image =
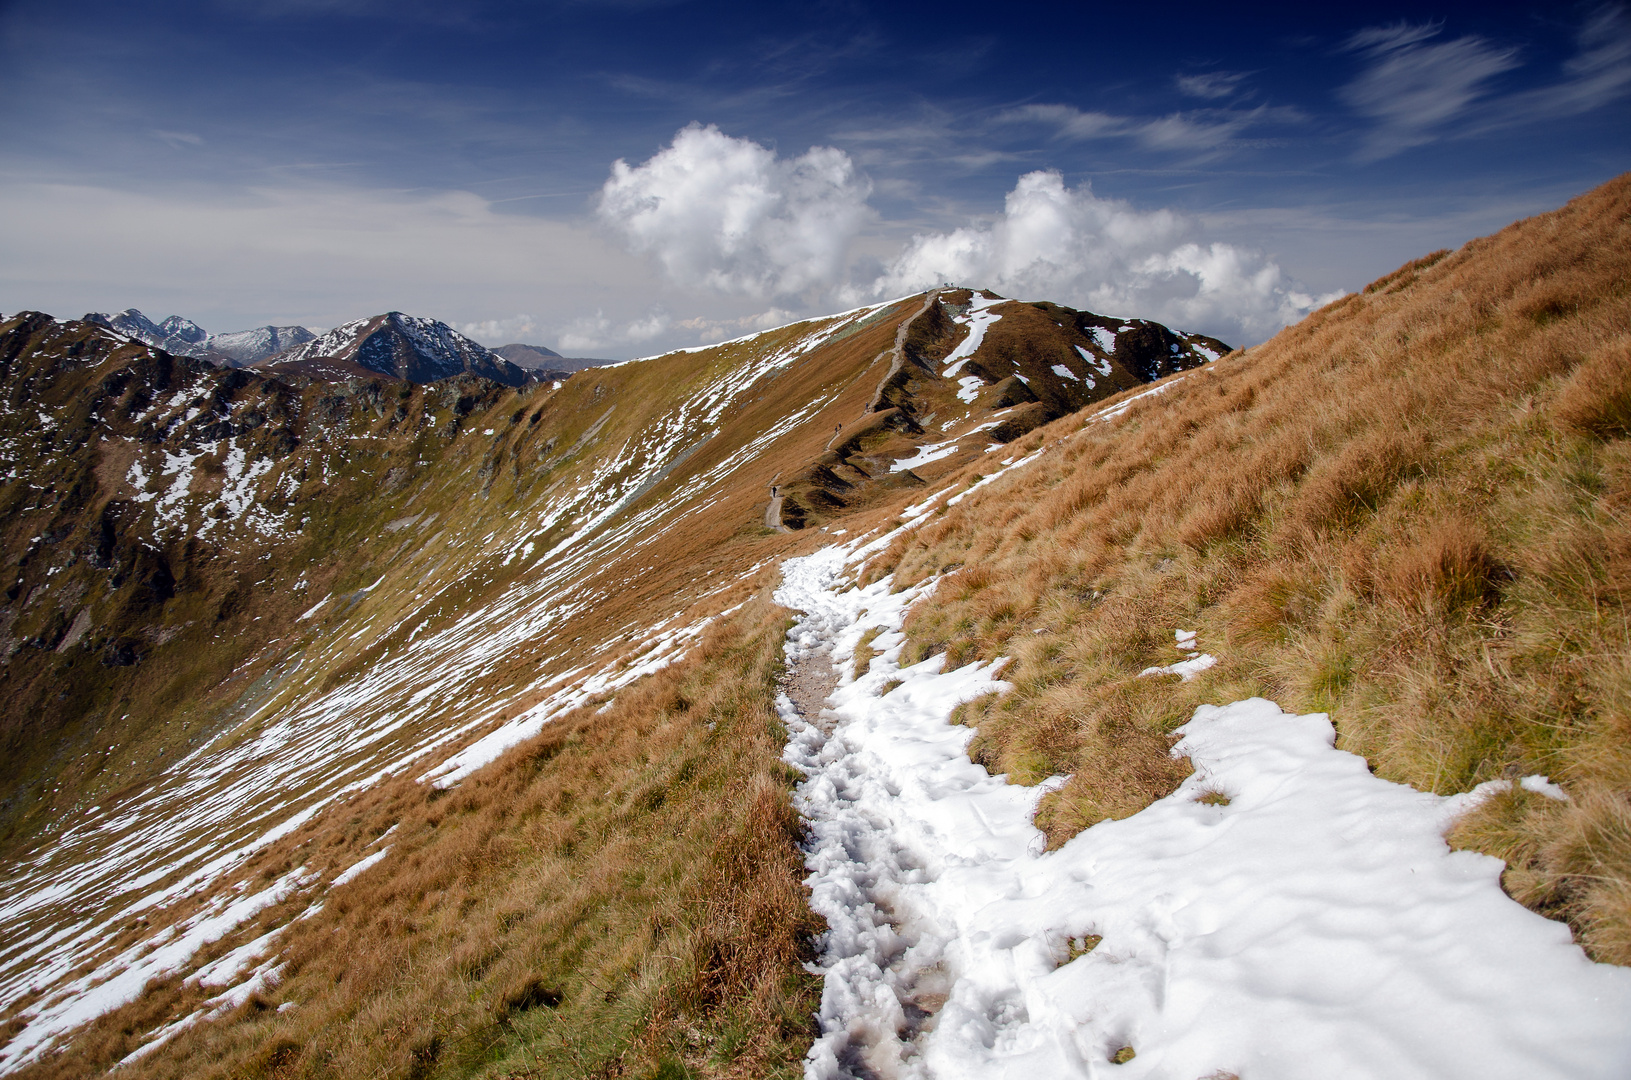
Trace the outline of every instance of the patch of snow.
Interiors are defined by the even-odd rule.
[[[176,526],[185,524],[185,498],[190,493],[195,463],[202,454],[184,452],[174,455],[165,449],[164,454],[165,461],[160,474],[173,476],[168,489],[157,499],[154,509],[156,522],[162,526]]]
[[[1192,651],[1197,648],[1196,637],[1196,631],[1174,630],[1176,647],[1180,650]]]
[[[1117,339],[1115,334],[1105,327],[1094,327],[1089,331],[1096,343],[1104,352],[1113,354],[1116,348]]]
[[[890,467],[890,473],[897,473],[934,462],[955,454],[958,440],[954,439],[943,443],[922,445],[912,457],[895,460]]]
[[[144,490],[149,480],[140,460],[134,460],[126,476],[126,481],[135,488],[134,502],[143,503],[150,502],[155,498],[155,494]]]
[[[949,378],[956,376],[964,364],[977,352],[989,327],[1002,317],[987,309],[1008,301],[1000,297],[988,297],[975,293],[971,299],[968,314],[953,317],[952,322],[968,326],[968,333],[944,360],[946,366],[942,372],[942,377]]]
[[[1082,381],[1081,377],[1078,376],[1067,367],[1061,364],[1055,364],[1050,368],[1056,375],[1062,378],[1075,381]]]
[[[202,986],[231,986],[246,968],[264,958],[277,938],[283,933],[283,926],[260,936],[242,946],[227,953],[220,958],[195,972],[187,981],[195,981]]]
[[[1158,383],[1152,387],[1129,397],[1111,406],[1092,414],[1088,419],[1088,423],[1110,420],[1120,416],[1136,401],[1165,392],[1182,381],[1187,376],[1177,376]]]
[[[1164,674],[1178,674],[1186,683],[1217,663],[1216,657],[1205,653],[1200,653],[1189,659],[1163,666],[1149,667],[1140,672],[1140,677]]]
[[[685,656],[687,648],[714,620],[734,612],[733,608],[683,627],[669,629],[644,642],[640,650],[640,660],[624,669],[610,665],[590,677],[570,683],[417,778],[443,789],[453,786],[472,773],[496,760],[511,748],[538,734],[546,723],[589,702],[595,696],[616,691],[644,676],[665,668]]]
[[[0,1051],[0,1072],[10,1072],[36,1059],[57,1036],[136,999],[149,981],[180,970],[198,950],[226,935],[264,909],[278,903],[306,884],[306,870],[302,865],[260,892],[224,901],[163,932],[156,941],[139,942],[79,978],[58,988],[20,1014],[26,1025]]]
[[[336,888],[350,882],[376,865],[386,857],[391,849],[390,844],[380,850],[362,859],[336,877],[331,884],[329,888]]]
[[[1560,786],[1551,782],[1547,776],[1541,775],[1532,775],[1521,778],[1520,785],[1523,789],[1533,793],[1540,794],[1557,801],[1568,801],[1568,796]]]
[[[958,400],[971,404],[976,400],[977,395],[984,385],[984,380],[975,376],[964,376],[959,379],[959,389],[957,393]]]
[[[786,562],[777,601],[804,612],[787,637],[789,659],[827,651],[841,679],[821,718],[803,717],[784,696],[777,704],[791,736],[784,757],[804,774],[795,802],[810,824],[807,863],[813,905],[829,926],[818,942],[824,982],[817,1039],[804,1065],[808,1080],[866,1075],[941,1078],[1133,1077],[1184,1080],[1229,1074],[1265,1080],[1312,1076],[1618,1078],[1631,1068],[1631,971],[1588,961],[1565,927],[1526,910],[1501,892],[1501,861],[1446,846],[1442,834],[1475,795],[1441,797],[1375,778],[1362,758],[1334,749],[1335,733],[1325,715],[1291,716],[1262,698],[1197,709],[1174,749],[1196,768],[1176,791],[1127,819],[1101,821],[1050,853],[1030,816],[1055,781],[1027,789],[988,774],[966,755],[973,730],[946,722],[957,702],[1005,689],[994,662],[945,671],[943,655],[901,668],[902,618],[933,584],[891,595],[891,579],[849,588],[846,568],[865,551],[851,543]],[[859,680],[851,674],[854,647],[869,628],[881,653]],[[1226,806],[1197,801],[1211,791],[1226,795]],[[1124,1047],[1136,1056],[1112,1065]]]
[[[984,477],[947,501],[948,506],[956,505],[964,500],[967,496],[997,480],[1011,471],[1022,468],[1037,459],[1048,448],[1045,446],[1019,459],[1002,459],[999,463],[1002,467],[995,472]],[[987,450],[1006,449],[1005,444],[995,444]]]
[[[1080,346],[1074,346],[1075,350],[1099,375],[1107,377],[1112,374],[1112,366],[1108,360],[1098,358]]]
[[[269,962],[256,969],[246,981],[219,995],[203,1002],[200,1009],[174,1022],[148,1033],[148,1041],[119,1061],[120,1066],[137,1061],[163,1046],[173,1038],[201,1021],[215,1019],[241,1006],[254,994],[267,992],[278,986],[284,965]],[[286,1002],[278,1006],[279,1013],[294,1003]]]

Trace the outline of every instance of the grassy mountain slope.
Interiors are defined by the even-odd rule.
[[[51,894],[62,910],[11,924],[31,934],[106,925],[70,949],[27,942],[0,962],[84,964],[289,881],[265,908],[22,1071],[23,1076],[87,1076],[167,1034],[164,1045],[119,1070],[131,1076],[758,1076],[796,1073],[816,986],[801,966],[810,926],[772,703],[785,616],[768,601],[777,559],[824,543],[823,531],[900,530],[867,573],[941,582],[907,624],[911,652],[963,661],[1009,655],[1012,693],[964,706],[979,759],[1017,784],[1072,773],[1037,819],[1055,843],[1104,817],[1131,815],[1182,779],[1166,735],[1201,703],[1265,694],[1289,708],[1330,710],[1341,740],[1387,778],[1442,792],[1540,771],[1563,783],[1567,804],[1517,789],[1461,822],[1453,841],[1504,856],[1514,897],[1568,923],[1597,959],[1631,962],[1631,856],[1626,507],[1631,498],[1631,179],[1620,179],[1556,212],[1407,266],[1258,347],[1176,375],[1104,351],[1090,319],[1046,305],[1003,305],[973,359],[978,387],[944,374],[977,300],[966,292],[904,301],[712,348],[578,375],[564,385],[454,406],[374,411],[364,384],[331,393],[351,403],[320,445],[308,397],[289,407],[299,443],[283,457],[329,484],[289,504],[302,529],[242,550],[275,572],[231,647],[162,613],[194,665],[232,663],[191,713],[215,742],[182,768],[150,768],[118,801],[61,771],[63,794],[108,800],[112,810],[20,818],[7,855],[29,870],[5,903]],[[270,932],[265,980],[229,1000],[189,976]],[[418,777],[509,726],[494,763],[444,787]],[[1182,659],[1172,633],[1181,627],[1220,662],[1190,682],[1143,671]],[[55,997],[11,993],[5,1031],[18,1046]],[[779,534],[764,525],[772,483],[803,504],[803,530]],[[1067,356],[1110,367],[1096,400],[1075,398],[1087,369],[1034,386]],[[217,500],[201,495],[160,548],[181,558]],[[185,753],[165,710],[134,695],[156,748]],[[26,568],[58,589],[86,567],[35,554]],[[18,648],[11,663],[68,663],[73,652]],[[164,873],[139,892],[117,892],[137,868]],[[383,851],[383,858],[345,885],[321,885]],[[136,730],[109,702],[102,731]],[[169,888],[163,904],[136,910],[141,891]]]
[[[467,797],[485,774],[472,771],[545,721],[604,704],[693,647],[711,619],[754,596],[758,572],[792,541],[765,525],[772,484],[823,454],[838,424],[862,429],[921,312],[939,316],[940,298],[914,297],[717,346],[590,372],[560,387],[508,390],[468,377],[420,387],[374,381],[293,385],[250,372],[219,372],[105,335],[99,328],[28,314],[1,325],[7,404],[0,431],[11,479],[2,541],[20,579],[0,615],[6,637],[4,730],[10,753],[3,856],[28,870],[0,887],[12,947],[0,954],[9,1065],[32,1059],[67,1029],[76,996],[122,969],[125,982],[174,978],[146,961],[143,943],[196,933],[234,894],[268,903],[254,925],[270,931],[357,856],[362,832],[404,822],[391,802],[366,827],[343,802],[380,784],[423,793],[426,769]],[[965,332],[949,325],[909,354],[915,373],[879,411],[928,420],[955,399],[957,415],[937,420],[934,477],[1014,435],[992,420],[1012,407],[932,371]],[[113,1014],[50,1069],[98,1067],[142,1045],[141,1001]],[[905,423],[850,459],[879,477],[879,494],[922,488],[924,476],[889,466],[930,437]],[[743,784],[765,769],[758,741],[717,764]],[[345,839],[263,877],[313,837],[314,821]],[[708,863],[685,844],[665,856],[694,871]],[[1071,394],[1052,371],[1032,373],[1043,394]],[[647,899],[678,904],[683,874]],[[761,657],[752,694],[766,698],[771,661]],[[243,942],[244,929],[199,954],[201,961]],[[639,726],[600,728],[638,742]]]
[[[1508,891],[1540,912],[1567,920],[1594,957],[1631,963],[1631,624],[1626,607],[1631,570],[1631,337],[1631,181],[1623,177],[1556,212],[1410,264],[1243,354],[1174,380],[1111,417],[1066,418],[1043,432],[1049,451],[1031,468],[979,492],[901,540],[873,572],[893,569],[907,583],[960,566],[907,626],[919,656],[946,649],[953,663],[1009,654],[1014,693],[965,708],[963,721],[979,726],[976,754],[1020,783],[1069,772],[1074,779],[1044,803],[1038,819],[1056,843],[1104,817],[1125,817],[1172,789],[1188,769],[1167,757],[1168,734],[1200,704],[1263,694],[1294,710],[1331,712],[1342,747],[1366,756],[1379,776],[1446,794],[1501,777],[1548,773],[1571,794],[1564,804],[1518,789],[1460,824],[1454,841],[1506,858]],[[1182,659],[1173,635],[1181,627],[1221,661],[1191,682],[1139,672]]]

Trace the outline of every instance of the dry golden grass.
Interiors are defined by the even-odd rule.
[[[1460,825],[1453,841],[1507,857],[1512,895],[1569,923],[1596,958],[1631,963],[1631,529],[1631,178],[1622,178],[1560,209],[1448,253],[1435,253],[1325,308],[1265,344],[1178,379],[1109,422],[1062,419],[1040,432],[1051,448],[1034,466],[986,488],[892,547],[868,572],[910,583],[961,565],[908,620],[909,659],[945,649],[953,663],[1008,654],[1013,693],[964,706],[959,718],[980,728],[973,753],[1020,783],[1072,772],[1071,783],[1044,801],[1038,820],[1055,844],[1102,818],[1125,816],[1172,790],[1188,766],[1169,757],[1170,733],[1201,703],[1264,694],[1295,710],[1331,712],[1343,747],[1367,757],[1380,776],[1447,794],[1501,776],[1548,773],[1571,793],[1567,805],[1524,793],[1493,802]],[[1179,659],[1173,629],[1191,629],[1221,662],[1192,682],[1137,673]]]
[[[379,866],[329,894],[322,912],[291,924],[283,938],[286,970],[276,991],[177,1037],[165,1050],[119,1070],[124,1077],[359,1077],[792,1076],[809,1042],[817,981],[802,969],[818,926],[802,884],[801,825],[787,800],[793,775],[778,759],[785,738],[772,703],[786,616],[763,595],[706,635],[694,656],[626,690],[605,713],[581,709],[449,792],[433,791],[405,778],[375,787],[263,855],[254,870],[266,878],[297,865],[343,867],[355,862],[394,824],[391,853]],[[101,1072],[140,1043],[142,1033],[194,1010],[207,994],[171,981],[91,1026],[67,1051],[24,1072],[29,1077],[78,1077]],[[214,952],[286,919],[291,912],[275,910]]]

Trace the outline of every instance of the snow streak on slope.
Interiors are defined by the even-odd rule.
[[[841,680],[821,718],[802,717],[786,698],[779,703],[791,735],[785,758],[806,774],[796,799],[812,830],[807,859],[815,909],[826,918],[821,1033],[805,1065],[810,1080],[838,1077],[1223,1077],[1275,1078],[1622,1077],[1631,1074],[1631,971],[1589,962],[1563,926],[1523,909],[1499,889],[1500,861],[1446,847],[1442,830],[1493,786],[1448,799],[1374,778],[1363,759],[1334,749],[1334,732],[1324,715],[1291,716],[1261,698],[1198,710],[1173,752],[1189,756],[1197,771],[1174,793],[1127,820],[1100,822],[1051,853],[1029,819],[1048,784],[1026,789],[990,776],[965,754],[974,731],[947,723],[957,702],[1007,689],[996,677],[1002,660],[943,672],[943,655],[901,669],[902,616],[927,587],[892,595],[889,577],[864,588],[847,587],[845,568],[878,547],[837,546],[786,563],[778,601],[805,612],[787,637],[789,661],[828,649]],[[858,680],[850,675],[855,645],[869,628],[881,653]],[[1529,778],[1525,789],[1553,794],[1544,778]]]
[[[750,455],[739,452],[664,499],[636,503],[703,442],[716,437],[728,411],[761,382],[879,308],[867,308],[819,323],[786,345],[746,345],[716,362],[704,384],[620,446],[590,446],[576,483],[539,500],[484,537],[458,540],[462,561],[424,582],[424,595],[406,615],[387,618],[368,590],[320,601],[308,614],[331,628],[271,674],[269,702],[238,725],[239,742],[225,736],[169,767],[159,782],[111,812],[87,811],[0,883],[0,1001],[14,1002],[36,989],[44,995],[22,1014],[27,1026],[0,1051],[0,1072],[34,1059],[71,1027],[120,1003],[112,996],[87,993],[130,970],[139,952],[107,957],[109,941],[137,916],[215,889],[257,851],[289,834],[329,803],[407,769],[426,770],[426,759],[480,733],[486,740],[429,767],[428,778],[450,785],[566,709],[683,656],[708,611],[687,612],[684,597],[642,629],[607,642],[576,670],[551,673],[550,665],[567,647],[558,637],[571,622],[628,584],[605,571],[624,566],[630,576],[661,559],[665,535],[721,497]],[[490,601],[463,610],[443,595],[460,583],[480,582],[558,525],[575,522],[571,532]],[[399,642],[352,680],[324,691],[324,677],[358,647],[389,640]],[[537,676],[523,684],[495,682],[494,671],[519,656],[536,665]],[[80,998],[103,1004],[88,1012],[74,1003]],[[65,981],[88,964],[94,969],[71,984]],[[630,666],[620,666],[624,647],[634,652]],[[506,724],[502,715],[517,711],[525,715]],[[748,440],[762,448],[771,434]]]
[[[967,335],[942,362],[947,365],[942,372],[944,378],[954,377],[964,364],[971,359],[982,343],[988,327],[1000,320],[1001,316],[987,309],[1006,301],[1003,297],[987,297],[975,292],[971,297],[968,314],[952,316],[952,322],[969,327]]]

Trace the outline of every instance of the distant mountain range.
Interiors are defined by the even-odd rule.
[[[265,326],[250,330],[212,335],[189,319],[174,314],[156,324],[136,308],[128,308],[114,315],[93,312],[86,315],[83,320],[106,326],[127,336],[174,354],[209,360],[221,366],[245,367],[311,341],[317,336],[302,326]]]
[[[83,319],[173,354],[202,359],[223,367],[252,368],[328,381],[347,378],[385,376],[419,384],[466,372],[478,374],[505,385],[519,386],[529,381],[558,381],[577,371],[611,362],[605,359],[566,357],[540,345],[508,344],[490,350],[440,321],[391,312],[356,320],[319,335],[302,326],[264,326],[244,331],[210,334],[192,320],[175,314],[155,323],[135,307],[112,314],[90,312]]]
[[[351,321],[292,349],[256,363],[254,367],[276,373],[323,375],[312,366],[370,377],[383,375],[415,383],[426,383],[467,372],[480,375],[507,386],[520,386],[531,380],[527,372],[441,322],[394,312]]]

